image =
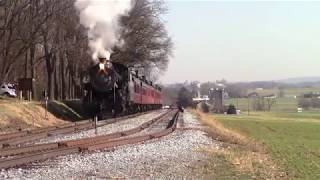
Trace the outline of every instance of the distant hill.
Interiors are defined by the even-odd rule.
[[[292,84],[305,83],[316,82],[320,82],[320,76],[316,77],[302,77],[290,78],[286,79],[278,80],[275,82],[283,83]]]

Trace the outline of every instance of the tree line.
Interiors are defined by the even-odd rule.
[[[49,98],[61,100],[77,98],[81,97],[83,86],[82,81],[88,68],[92,64],[91,56],[88,44],[87,29],[80,24],[79,13],[74,6],[75,0],[0,0],[0,83],[5,82],[15,82],[20,78],[32,78],[36,80],[32,89],[32,93],[35,98],[40,98],[40,94],[42,90],[47,90]],[[161,17],[167,10],[164,2],[159,0],[154,1],[148,0],[133,0],[131,10],[119,20],[122,27],[121,34],[123,45],[114,47],[112,57],[115,61],[120,62],[126,65],[140,65],[144,67],[146,73],[151,72],[155,67],[160,71],[165,70],[171,54],[172,46],[172,42],[165,28],[165,23]]]

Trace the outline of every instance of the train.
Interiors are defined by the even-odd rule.
[[[93,116],[98,116],[98,119],[102,119],[110,115],[114,117],[123,114],[123,115],[146,111],[150,110],[159,109],[162,107],[162,102],[161,87],[146,79],[145,76],[139,76],[137,71],[135,71],[122,64],[110,61],[100,56],[99,62],[88,68],[88,75],[84,85],[85,94],[84,99],[84,103],[93,107],[91,111]]]

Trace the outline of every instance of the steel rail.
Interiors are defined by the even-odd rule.
[[[106,139],[103,141],[93,141],[89,143],[84,141],[84,144],[80,144],[73,146],[74,145],[68,146],[62,145],[58,143],[58,148],[52,149],[46,149],[51,147],[44,147],[47,146],[51,146],[55,148],[56,144],[47,145],[43,145],[43,152],[36,152],[20,156],[14,157],[10,159],[5,159],[0,161],[0,169],[4,169],[12,167],[20,166],[32,162],[39,161],[59,156],[76,153],[86,151],[94,151],[103,149],[105,150],[109,150],[122,145],[138,143],[157,138],[167,135],[174,131],[176,127],[179,115],[179,110],[174,115],[170,122],[169,121],[170,126],[165,129],[161,131],[144,135],[133,137],[125,138],[111,139]]]
[[[31,145],[27,146],[17,147],[12,147],[0,149],[0,157],[10,156],[27,153],[43,150],[50,149],[52,149],[65,146],[65,147],[69,147],[83,144],[93,142],[98,142],[126,136],[131,135],[135,133],[137,133],[147,128],[151,125],[167,115],[172,111],[167,111],[154,118],[151,120],[144,123],[139,126],[125,131],[112,133],[109,134],[92,137],[64,141],[60,142],[44,144]]]
[[[89,120],[83,120],[85,121],[71,123],[69,124],[65,124],[58,126],[47,127],[43,128],[39,128],[31,130],[26,130],[10,133],[0,135],[0,149],[14,146],[32,141],[44,138],[50,136],[54,136],[60,134],[66,134],[95,128],[94,123],[93,121]],[[130,115],[114,118],[109,119],[101,121],[98,123],[97,127],[99,127],[116,122],[127,119],[132,118],[148,113],[149,112],[141,112],[143,113],[138,113]]]

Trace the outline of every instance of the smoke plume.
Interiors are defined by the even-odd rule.
[[[120,42],[120,36],[119,32],[120,28],[118,21],[120,16],[123,15],[129,11],[131,4],[131,0],[76,0],[75,6],[80,12],[80,23],[88,28],[89,46],[92,52],[92,57],[95,61],[98,56],[103,56],[109,59],[112,47]]]

